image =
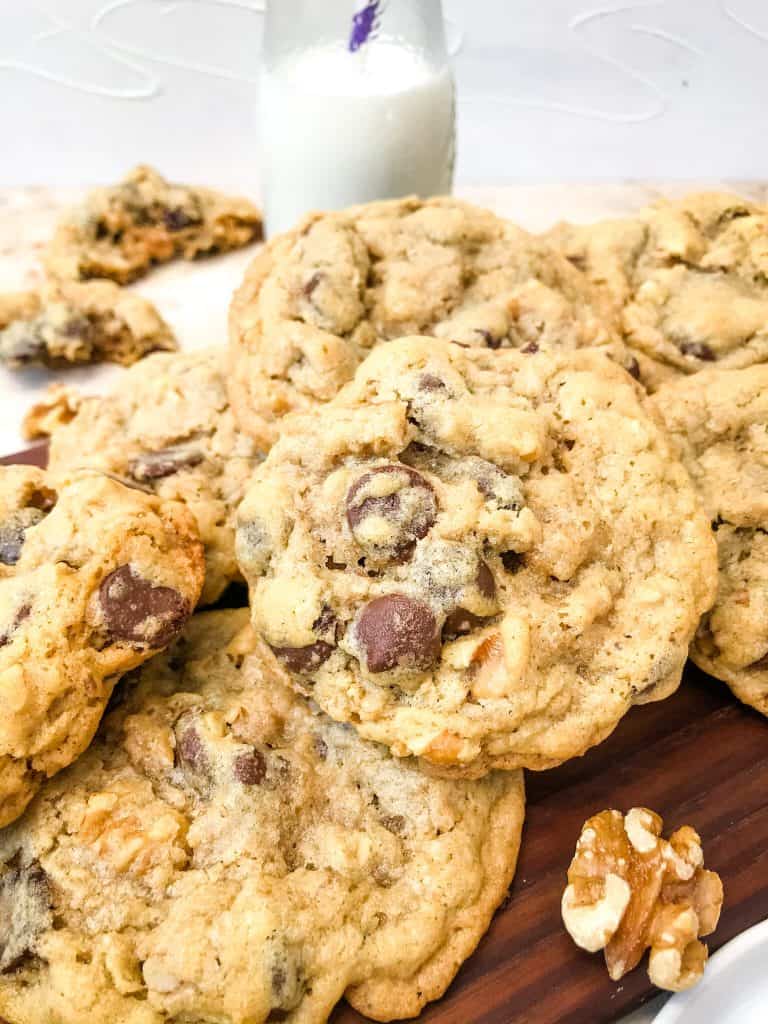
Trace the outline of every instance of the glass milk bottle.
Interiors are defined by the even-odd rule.
[[[341,208],[356,203],[411,194],[423,196],[451,192],[455,147],[454,81],[448,62],[441,0],[268,0],[260,94],[261,177],[268,234],[288,229],[308,210]]]

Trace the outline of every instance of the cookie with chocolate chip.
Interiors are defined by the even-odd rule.
[[[321,713],[285,685],[269,651],[254,638],[245,609],[195,615],[175,645],[140,668],[107,717],[90,749],[64,773],[47,783],[22,820],[0,833],[0,1015],[17,1024],[100,1024],[214,1020],[226,1024],[290,1021],[323,1024],[343,994],[364,1015],[382,1020],[415,1016],[427,1001],[438,998],[479,940],[508,889],[515,867],[524,812],[522,773],[494,773],[478,781],[433,779]]]
[[[31,467],[0,467],[0,827],[20,815],[44,779],[70,764],[89,743],[117,678],[172,641],[192,611],[202,586],[203,558],[191,515],[178,503],[167,503],[101,475],[88,474],[60,487],[50,475]]]
[[[409,338],[376,348],[333,403],[283,420],[283,435],[259,469],[238,512],[237,556],[250,587],[253,626],[272,648],[295,689],[310,695],[327,713],[402,756],[417,755],[434,771],[479,775],[493,767],[547,768],[580,753],[609,734],[632,704],[663,698],[676,688],[699,617],[712,604],[716,579],[715,547],[708,523],[688,476],[650,413],[640,387],[600,349],[556,355],[468,348],[431,338]]]
[[[613,325],[604,318],[600,292],[554,248],[489,212],[447,196],[426,200],[412,198],[374,203],[338,212],[311,215],[294,230],[272,240],[255,258],[233,300],[230,313],[231,372],[229,379],[230,398],[242,428],[263,444],[275,441],[278,419],[288,411],[307,408],[332,398],[352,376],[358,364],[377,343],[416,333],[440,336],[468,346],[497,350],[511,347],[527,354],[603,345],[632,372],[638,372],[637,362],[614,337]]]
[[[103,397],[82,397],[74,401],[70,392],[55,390],[32,410],[25,421],[29,436],[51,435],[49,470],[57,479],[66,479],[86,466],[110,473],[156,494],[164,500],[182,501],[194,515],[205,548],[206,576],[201,603],[212,603],[239,574],[234,554],[234,512],[249,478],[262,456],[254,441],[238,429],[227,399],[223,372],[224,354],[216,349],[186,353],[152,355],[124,375],[115,391]]]
[[[172,332],[150,301],[109,281],[91,281],[86,283],[70,282],[48,285],[39,292],[25,292],[0,295],[0,362],[13,370],[32,366],[62,367],[74,364],[108,361],[128,366],[153,351],[175,349],[177,345]]]
[[[259,210],[246,198],[229,196],[211,189],[168,182],[153,168],[139,164],[119,184],[95,189],[62,219],[44,255],[45,268],[52,279],[70,281],[106,278],[125,284],[147,273],[153,265],[181,257],[188,260],[241,247],[262,237],[262,222]]]
[[[755,366],[740,370],[709,369],[692,377],[665,384],[652,399],[670,434],[678,444],[682,458],[702,496],[717,543],[719,558],[718,596],[712,609],[704,616],[691,648],[691,657],[703,670],[728,683],[736,696],[768,716],[768,366]]]
[[[587,226],[561,225],[548,236],[578,269],[583,270],[612,306],[627,345],[635,351],[643,364],[643,381],[652,391],[667,379],[718,366],[722,368],[741,368],[768,361],[768,209],[733,195],[702,192],[678,201],[663,201],[641,212],[637,217],[606,221]]]

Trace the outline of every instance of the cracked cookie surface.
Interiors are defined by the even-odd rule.
[[[662,387],[652,400],[677,444],[683,460],[701,494],[717,540],[719,559],[718,597],[712,609],[704,616],[691,649],[691,657],[701,668],[727,683],[740,699],[768,715],[768,366],[756,366],[737,371],[712,369]]]
[[[14,1024],[145,1024],[202,1019],[234,1024],[282,1021],[310,1024],[324,1022],[342,994],[365,1015],[384,1020],[415,1015],[428,1000],[438,997],[483,934],[514,873],[524,811],[522,773],[496,773],[480,781],[432,779],[314,709],[275,676],[272,656],[253,636],[246,609],[195,615],[174,647],[145,665],[119,695],[91,748],[63,775],[49,782],[21,820],[0,834],[0,908],[5,898],[16,910],[0,916],[0,1013]]]
[[[68,282],[47,285],[41,292],[23,292],[0,295],[0,362],[12,369],[34,366],[59,367],[74,364],[107,361],[129,366],[152,351],[177,349],[177,345],[171,330],[150,301],[109,281],[91,281],[86,283]]]
[[[605,221],[586,226],[560,225],[546,237],[586,274],[614,309],[625,341],[640,356],[644,383],[653,391],[667,378],[694,373],[709,367],[739,368],[768,361],[768,210],[734,195],[702,192],[678,201],[663,201],[632,218]]]
[[[311,215],[294,230],[275,238],[254,258],[230,309],[230,395],[241,426],[262,443],[273,443],[277,430],[276,420],[287,412],[329,400],[351,378],[358,364],[378,342],[420,333],[495,350],[510,347],[525,351],[573,349],[603,344],[634,373],[638,364],[613,335],[611,324],[603,319],[604,304],[590,282],[551,246],[488,211],[446,196],[424,201],[413,198],[374,203],[340,212]]]
[[[409,338],[376,348],[338,398],[320,409],[286,418],[281,438],[257,472],[238,513],[237,556],[250,588],[253,626],[272,647],[295,687],[311,695],[326,712],[401,755],[419,755],[434,771],[475,776],[493,767],[547,768],[580,753],[609,734],[632,704],[662,698],[676,688],[699,617],[712,603],[716,581],[715,543],[691,482],[646,406],[642,390],[603,352],[596,349],[559,355],[468,349],[431,338]]]
[[[238,429],[227,398],[222,368],[225,361],[221,350],[213,349],[196,352],[151,356],[125,374],[111,395],[73,399],[70,392],[55,391],[27,416],[27,428],[32,437],[51,432],[49,470],[56,479],[66,479],[83,467],[106,471],[152,491],[164,500],[182,501],[194,515],[205,550],[206,574],[201,603],[216,601],[229,582],[240,578],[234,552],[234,514],[252,472],[263,456],[253,441]],[[61,424],[54,421],[57,408],[62,412]]]
[[[90,474],[59,488],[50,476],[33,467],[0,467],[0,827],[18,817],[43,781],[73,761],[89,743],[117,678],[169,643],[191,613],[202,585],[202,554],[191,517],[184,508],[128,488],[108,478]]]
[[[241,247],[262,238],[261,212],[248,200],[241,197],[231,197],[211,189],[170,183],[151,167],[139,164],[118,185],[93,189],[81,204],[70,211],[60,222],[44,256],[46,269],[52,278],[60,280],[84,280],[90,278],[107,278],[125,284],[147,273],[153,265],[181,257],[188,260]]]

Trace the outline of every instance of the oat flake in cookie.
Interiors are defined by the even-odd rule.
[[[234,554],[234,514],[250,475],[263,456],[252,440],[237,429],[227,398],[223,373],[224,352],[212,349],[197,352],[153,355],[125,374],[111,395],[73,398],[72,393],[55,390],[29,413],[25,425],[29,436],[52,435],[48,470],[58,479],[66,479],[85,466],[106,471],[157,494],[164,500],[181,500],[194,515],[205,548],[206,574],[201,603],[216,601],[229,582],[240,577]]]
[[[287,412],[329,400],[352,376],[358,364],[377,343],[419,332],[493,350],[511,347],[525,351],[574,349],[595,345],[609,346],[615,358],[633,372],[639,372],[637,362],[613,336],[610,323],[605,320],[599,291],[554,248],[485,210],[446,196],[425,201],[413,198],[374,203],[339,212],[310,215],[298,228],[272,240],[254,259],[230,309],[230,394],[240,425],[261,443],[272,444],[278,431],[276,421]]]
[[[633,218],[610,220],[587,226],[561,225],[548,236],[602,293],[609,305],[613,305],[624,339],[640,359],[643,381],[652,391],[667,379],[713,367],[738,368],[768,361],[768,210],[732,194],[702,193],[677,201],[662,201]]]
[[[364,737],[388,744],[397,755],[417,754],[436,769],[476,776],[494,767],[546,768],[578,754],[608,735],[632,704],[662,698],[675,690],[699,616],[712,604],[716,579],[715,543],[688,476],[647,410],[639,386],[600,350],[557,355],[469,349],[428,338],[409,338],[378,347],[333,404],[286,420],[284,434],[256,474],[238,513],[237,555],[251,589],[252,623],[276,653],[293,683],[337,720],[351,722]]]
[[[0,467],[0,827],[20,815],[44,779],[70,764],[89,744],[117,678],[172,641],[194,608],[203,581],[202,553],[191,516],[180,504],[168,503],[97,474],[85,475],[60,488],[48,474],[32,467]]]
[[[241,197],[230,197],[214,190],[168,182],[153,168],[141,164],[133,169],[120,184],[93,189],[81,204],[73,209],[62,219],[44,256],[46,271],[56,280],[85,280],[91,278],[107,278],[125,284],[145,274],[154,265],[179,257],[190,260],[201,256],[238,248],[262,237],[261,212],[248,200]]]
[[[522,773],[495,773],[479,781],[433,779],[312,708],[275,676],[272,655],[253,638],[246,609],[195,615],[174,648],[143,666],[85,755],[59,778],[49,781],[22,820],[0,834],[0,1015],[15,1024],[153,1024],[206,1020],[221,1024],[322,1023],[343,995],[366,1016],[383,1021],[412,1016],[443,991],[482,935],[513,878],[523,819]]]
[[[728,683],[736,696],[768,716],[768,366],[756,366],[736,371],[712,369],[662,387],[652,400],[681,451],[681,456],[701,494],[717,540],[720,570],[717,598],[713,608],[703,618],[691,648],[691,657],[703,670]]]

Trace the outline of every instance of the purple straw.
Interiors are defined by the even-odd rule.
[[[370,0],[366,5],[353,15],[351,29],[348,44],[348,50],[353,53],[358,51],[370,38],[374,36],[379,27],[381,10],[383,6],[382,0]]]

